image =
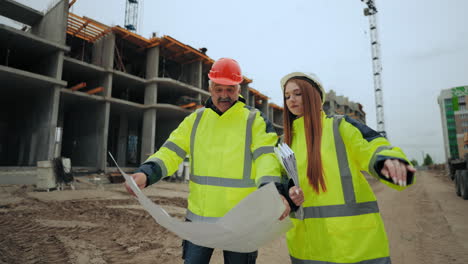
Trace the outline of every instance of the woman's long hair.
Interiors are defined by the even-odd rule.
[[[323,174],[323,169],[321,157],[321,147],[322,129],[321,110],[322,104],[321,95],[315,83],[313,83],[303,79],[291,78],[285,85],[290,82],[297,84],[301,90],[304,115],[304,122],[307,152],[307,176],[309,183],[317,193],[323,192],[327,191]],[[283,118],[284,132],[284,142],[289,145],[291,145],[292,139],[292,124],[296,116],[291,113],[286,103],[286,98],[283,92],[284,104]]]

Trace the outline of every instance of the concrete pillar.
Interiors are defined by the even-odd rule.
[[[241,94],[244,98],[246,102],[247,105],[249,101],[249,93],[248,84],[244,83],[242,84],[241,85]]]
[[[105,102],[99,106],[96,115],[98,119],[97,124],[98,149],[97,152],[97,169],[107,173],[107,149],[109,129],[110,109],[110,102]],[[112,86],[112,73],[107,73],[103,80],[102,85],[104,89],[104,92],[103,96],[107,98],[111,98]],[[110,166],[114,166],[113,164]]]
[[[156,129],[156,116],[157,114],[156,109],[149,109],[144,112],[143,119],[142,139],[141,148],[140,161],[143,162],[151,155],[155,152]]]
[[[59,44],[65,45],[66,41],[66,34],[68,14],[68,0],[61,0],[52,8],[49,11],[37,24],[32,26],[31,31],[32,33],[41,37]]]
[[[268,101],[269,100],[266,99],[262,100],[262,102],[261,109],[260,109],[265,115],[265,116],[269,117],[269,112]]]
[[[56,138],[55,143],[54,158],[56,157],[60,157],[62,154],[63,134],[64,122],[64,113],[59,111],[58,116],[57,123]]]
[[[91,62],[96,65],[103,67],[108,70],[112,70],[114,65],[115,40],[115,36],[113,33],[109,33],[104,37],[95,42],[93,46],[93,56]]]
[[[117,151],[117,161],[121,166],[125,166],[126,162],[126,156],[128,137],[128,117],[125,113],[120,115],[119,128],[118,142]]]
[[[184,75],[182,79],[185,82],[200,89],[202,89],[203,82],[202,69],[203,65],[202,61],[195,61],[195,62],[188,64],[182,66],[183,68]],[[199,94],[195,97],[201,102],[202,96],[201,98],[201,94]]]
[[[30,165],[35,165],[36,160],[49,160],[54,157],[55,147],[55,140],[60,98],[60,86],[55,85],[43,93],[44,97],[37,109],[37,125],[35,125],[32,132],[31,147],[31,154],[28,163]],[[54,7],[49,10],[39,22],[31,27],[31,33],[58,44],[65,45],[66,41],[66,34],[68,14],[68,0],[60,0]],[[44,68],[38,71],[55,79],[62,80],[63,59],[64,55],[63,51],[58,51],[43,60],[45,61],[39,65]]]
[[[141,146],[140,161],[142,162],[146,160],[150,155],[154,153],[155,149],[156,125],[156,117],[157,113],[156,109],[146,109],[143,115],[142,138],[141,142]],[[158,46],[147,50],[147,58],[146,73],[147,79],[150,79],[158,77],[159,65],[159,55],[160,51]],[[144,105],[152,105],[157,103],[157,93],[158,87],[156,83],[152,82],[147,84],[145,88],[145,92]]]
[[[99,144],[97,152],[98,152],[97,165],[98,170],[105,172],[107,171],[107,147],[109,130],[110,108],[110,102],[106,102],[99,106],[96,114],[98,117],[98,125],[97,129],[98,143]],[[93,46],[93,55],[91,63],[102,67],[109,71],[113,70],[115,43],[115,36],[113,33],[109,33],[104,37],[95,42]],[[102,79],[102,85],[104,89],[103,96],[106,98],[110,98],[112,94],[112,72],[108,72]]]
[[[157,77],[158,77],[159,65],[159,56],[160,50],[158,46],[157,46],[147,50],[147,57],[146,62],[147,60],[146,69],[146,77],[147,79],[151,79]]]
[[[56,86],[53,89],[50,100],[51,100],[51,102],[48,113],[49,124],[44,127],[45,130],[49,129],[49,137],[47,157],[46,159],[41,159],[38,156],[39,160],[49,160],[53,159],[55,155],[56,143],[56,134],[59,108],[60,102],[59,104],[60,96],[60,88],[62,87]]]
[[[278,110],[276,111],[274,111],[274,116],[273,116],[275,123],[279,125],[283,125],[283,112]],[[283,111],[285,111],[284,109]]]
[[[107,152],[108,132],[109,124],[110,106],[109,102],[99,105],[97,113],[97,135],[98,139],[97,144],[98,142],[97,157],[97,169],[104,172],[107,172]],[[115,165],[110,165],[113,166]]]
[[[184,74],[183,75],[183,81],[191,85],[201,89],[202,85],[202,61],[196,61],[189,64],[182,65]]]
[[[268,105],[267,107],[268,109],[268,116],[267,114],[268,119],[272,122],[274,121],[274,109]]]
[[[255,95],[249,93],[249,98],[248,105],[254,107],[255,107]]]
[[[60,90],[62,87],[58,86],[54,86],[51,96],[50,101],[51,103],[45,106],[46,107],[51,108],[47,111],[48,119],[50,120],[47,127],[43,129],[49,130],[48,134],[47,157],[46,159],[38,159],[41,160],[50,160],[54,158],[56,149],[56,144],[60,144],[62,142],[56,143],[56,133],[58,120],[58,116],[60,103]],[[63,51],[57,51],[52,57],[51,62],[47,71],[48,75],[59,80],[63,79],[62,78],[64,54]]]
[[[191,84],[200,89],[202,89],[202,79],[203,81],[202,74],[202,68],[203,64],[202,61],[197,61],[193,63],[192,64],[192,69],[191,76],[192,81]],[[201,94],[198,94],[197,97],[198,101],[202,103],[203,103],[202,100]]]
[[[29,147],[29,151],[27,164],[32,166],[35,165],[37,160],[49,160],[54,157],[55,147],[55,137],[57,124],[60,93],[60,86],[55,86],[44,89],[38,101],[32,106],[33,116],[32,120],[28,128],[29,131],[25,137],[30,137]],[[20,151],[21,156],[25,156]]]
[[[329,100],[329,106],[330,106],[329,110],[330,114],[336,114],[336,102],[333,100]]]
[[[33,130],[33,136],[31,142],[31,152],[28,163],[30,165],[35,165],[37,160],[50,160],[54,158],[55,154],[56,144],[55,140],[56,136],[56,131],[58,116],[60,101],[60,92],[61,86],[55,85],[50,88],[44,90],[47,91],[41,94],[45,97],[37,106],[36,114],[37,118]],[[47,75],[58,80],[62,79],[64,52],[62,51],[57,51],[49,56],[46,60],[49,63],[43,64],[43,72]]]

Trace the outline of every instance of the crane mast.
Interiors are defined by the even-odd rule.
[[[138,0],[126,0],[125,18],[124,27],[128,30],[134,32],[138,31],[137,30],[138,18],[139,5]]]
[[[377,21],[377,14],[378,12],[375,4],[375,0],[360,0],[368,6],[364,10],[364,16],[367,16],[369,20],[371,51],[373,71],[373,76],[375,97],[376,111],[377,131],[385,137],[387,136],[385,129],[384,113],[383,92],[381,77],[382,71],[382,67],[380,55],[380,45],[378,36]]]

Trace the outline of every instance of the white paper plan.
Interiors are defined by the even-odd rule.
[[[200,222],[184,222],[171,217],[164,209],[147,198],[138,187],[133,179],[121,170],[111,155],[118,169],[123,176],[130,187],[136,195],[141,205],[155,220],[159,224],[183,239],[188,240],[198,245],[237,252],[251,252],[256,250],[271,241],[279,237],[292,227],[292,222],[288,216],[280,222],[278,219],[285,209],[283,202],[273,183],[268,184],[249,195],[223,217],[212,223]]]

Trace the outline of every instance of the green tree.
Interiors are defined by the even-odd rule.
[[[429,166],[427,165],[432,165],[433,163],[433,161],[430,155],[428,154],[427,153],[424,159],[424,164],[422,165]]]
[[[414,165],[412,166],[418,166],[418,161],[416,159],[412,159],[410,162]]]

